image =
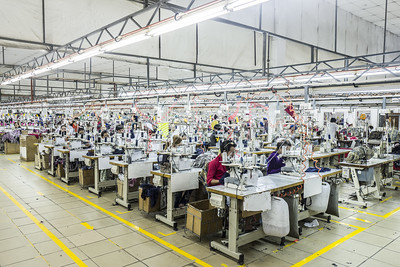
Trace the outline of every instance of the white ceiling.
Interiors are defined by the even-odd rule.
[[[386,0],[351,0],[353,1],[345,0],[338,0],[338,7],[355,15],[365,20],[373,23],[383,28],[384,27],[385,11],[385,4]],[[397,35],[400,35],[400,1],[396,0],[388,0],[388,5],[387,30]],[[329,1],[335,3],[335,0],[331,0]]]

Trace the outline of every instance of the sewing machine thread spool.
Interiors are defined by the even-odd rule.
[[[263,164],[265,164],[266,160],[266,156],[265,155],[261,155],[260,159],[260,163]]]
[[[107,138],[104,138],[104,142],[107,142]]]
[[[227,154],[228,153],[224,152],[222,154],[222,162],[227,162],[228,160]]]
[[[255,154],[253,154],[252,159],[252,164],[255,165],[257,164],[257,155]]]
[[[196,143],[197,141],[197,136],[194,137],[195,141]]]
[[[138,140],[136,139],[135,145],[137,148],[138,144]]]
[[[189,137],[189,143],[192,143],[192,137]]]

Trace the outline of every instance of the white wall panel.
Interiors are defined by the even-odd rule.
[[[275,17],[275,1],[269,1],[263,4],[262,23],[262,29],[263,29],[270,32],[276,32]]]
[[[286,51],[285,60],[286,60],[285,64],[296,64],[300,63],[309,62],[311,58],[310,57],[310,48],[306,46],[293,42],[287,41],[286,44]]]
[[[301,22],[297,22],[295,23],[300,23],[302,26],[302,38],[301,40],[307,43],[317,45],[318,41],[318,12],[316,12],[318,9],[318,1],[316,0],[308,0],[306,1],[302,1],[302,7],[301,11],[302,15],[302,20]]]
[[[257,6],[250,7],[236,12],[230,13],[224,16],[221,17],[227,19],[228,19],[239,23],[258,28],[259,26],[259,5],[255,5]]]
[[[334,50],[334,29],[335,15],[334,8],[328,3],[324,1],[318,1],[318,46],[326,48],[332,50]],[[306,43],[306,40],[302,40],[305,41]]]
[[[346,44],[344,53],[347,54],[352,55],[356,55],[357,53],[357,43],[355,39],[355,36],[357,36],[358,30],[358,22],[355,16],[349,13],[347,13],[346,18],[346,24],[342,26],[346,27]],[[348,25],[352,25],[349,28]]]
[[[46,12],[46,41],[50,43],[61,44],[65,44],[90,32],[117,20],[125,16],[135,12],[140,9],[142,6],[129,1],[121,0],[115,0],[111,1],[105,0],[70,0],[66,1],[60,0],[46,0],[45,2]],[[11,3],[15,1],[7,1]]]
[[[195,62],[196,58],[196,29],[195,25],[184,28],[177,31],[165,34],[161,36],[161,57],[166,58],[177,60]]]
[[[254,64],[253,32],[248,30],[238,28],[211,21],[207,21],[199,24],[199,63],[217,65],[230,66],[238,68],[251,68]]]
[[[16,1],[4,0],[0,0],[0,35],[3,37],[13,38],[18,39],[22,39],[39,42],[43,41],[42,36],[43,36],[42,27],[42,15],[41,0],[22,0]]]

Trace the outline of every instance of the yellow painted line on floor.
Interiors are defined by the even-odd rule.
[[[127,225],[157,242],[172,250],[185,257],[193,261],[201,266],[211,267],[211,265],[190,254],[175,246],[171,244],[159,237],[145,230],[126,220],[103,208],[103,207],[99,206],[69,190],[61,186],[36,172],[29,169],[24,166],[20,165],[23,168],[35,175],[39,177],[58,188],[62,190],[79,199],[85,203],[101,211],[119,221]]]
[[[387,198],[379,202],[381,202],[381,203],[391,199],[393,197],[391,196]]]
[[[91,199],[96,198],[98,197],[87,196],[87,198]]]
[[[1,191],[18,207],[48,236],[70,257],[78,266],[88,266],[78,257],[63,243],[45,226],[34,216],[21,204],[2,187],[0,185],[0,191]]]
[[[385,218],[383,217],[385,216],[381,215],[375,214],[367,212],[357,210],[353,209],[340,206],[339,207],[339,208],[352,211],[360,213],[369,215],[379,217]]]
[[[354,217],[349,217],[349,219],[357,220],[362,222],[369,223],[373,223],[370,221],[366,220]]]
[[[225,267],[229,267],[225,264],[221,264],[221,266]]]
[[[364,231],[367,228],[360,228],[356,230],[340,239],[325,247],[306,258],[300,261],[293,265],[291,266],[293,267],[297,267],[302,266],[310,262],[311,261],[327,252],[337,246],[356,235]]]
[[[334,220],[330,220],[333,222],[353,227],[358,229],[340,239],[325,247],[299,262],[291,266],[293,267],[297,267],[302,266],[332,249],[349,239],[376,224],[376,223],[371,224],[371,225],[366,228],[361,227],[336,221]],[[397,208],[381,217],[385,219],[400,211],[400,207]]]
[[[8,170],[3,168],[1,169],[0,170],[1,171],[6,171]]]
[[[169,234],[165,234],[161,232],[157,232],[163,236],[166,236],[164,237],[169,236],[177,233],[175,232]]]
[[[334,220],[332,220],[330,221],[338,224],[341,224],[347,226],[355,228],[357,228],[357,229],[361,227],[355,225],[349,224],[342,222]]]
[[[38,195],[43,196],[45,195],[41,192],[37,192]]]
[[[400,211],[400,207],[399,207],[394,210],[390,212],[389,212],[383,216],[385,219],[391,216],[399,211]]]
[[[84,222],[80,224],[84,226],[88,229],[91,230],[95,229],[94,228],[94,227],[85,222]]]
[[[121,214],[131,213],[133,211],[129,211],[123,212],[117,210],[116,213]]]
[[[8,158],[8,160],[16,164],[18,163],[13,160]]]
[[[298,242],[294,241],[292,242],[289,244],[288,244],[281,248],[274,250],[273,253],[276,253],[282,250],[295,244],[296,243]]]
[[[118,244],[114,242],[110,239],[107,239],[109,242],[122,249],[124,248],[118,245]]]

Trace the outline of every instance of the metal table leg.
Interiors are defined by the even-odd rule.
[[[212,250],[214,249],[219,251],[225,254],[238,260],[239,265],[244,263],[244,254],[238,251],[238,245],[239,221],[239,217],[238,200],[232,197],[230,201],[229,216],[229,220],[228,243],[228,247],[218,242],[214,241],[210,242],[210,246]]]
[[[98,159],[94,159],[95,164],[94,171],[94,188],[89,186],[88,191],[93,193],[99,196],[100,198],[101,194],[101,193],[99,189],[99,172]]]
[[[69,154],[65,155],[63,152],[63,156],[65,156],[65,164],[64,168],[65,172],[65,177],[61,177],[61,181],[62,181],[68,185],[69,185]]]
[[[55,176],[54,169],[54,149],[51,149],[51,158],[50,169],[48,170],[48,174],[53,175],[51,176]]]

